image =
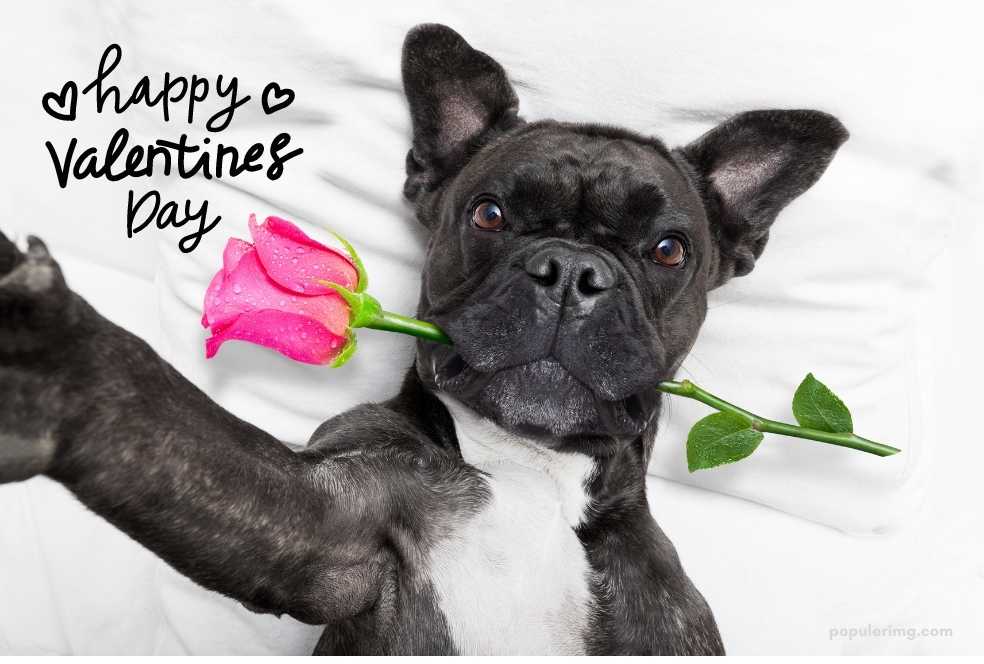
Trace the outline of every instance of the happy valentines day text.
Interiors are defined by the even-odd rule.
[[[198,144],[182,132],[176,140],[161,138],[145,144],[131,144],[129,131],[121,126],[109,139],[104,147],[80,146],[78,138],[71,138],[66,145],[57,146],[50,140],[45,142],[59,186],[64,189],[71,179],[103,178],[109,181],[173,174],[180,178],[233,178],[247,172],[263,172],[270,181],[280,179],[286,162],[304,152],[300,147],[291,148],[291,135],[282,131],[267,142],[255,142],[243,149],[204,137]],[[102,54],[95,77],[82,88],[73,80],[66,81],[60,92],[46,92],[42,98],[42,107],[51,118],[67,122],[75,122],[80,95],[93,95],[96,113],[110,112],[120,115],[137,105],[160,110],[165,123],[184,118],[189,126],[194,123],[195,113],[206,100],[219,102],[219,106],[205,121],[204,130],[216,135],[229,127],[239,109],[251,101],[250,95],[241,93],[238,78],[218,74],[214,81],[196,74],[189,77],[164,72],[158,85],[152,84],[149,76],[142,76],[127,94],[108,80],[122,60],[122,47],[112,43]],[[152,225],[160,229],[189,227],[190,231],[179,239],[178,248],[185,253],[193,251],[206,233],[214,229],[221,219],[221,215],[209,216],[207,199],[198,204],[186,199],[181,207],[177,201],[164,200],[157,190],[151,189],[139,195],[130,188],[126,208],[126,231],[129,238]],[[260,100],[264,114],[271,115],[287,107],[294,101],[294,91],[271,81],[263,89]]]

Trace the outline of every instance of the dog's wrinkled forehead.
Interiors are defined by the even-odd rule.
[[[678,213],[682,219],[701,219],[703,210],[700,200],[674,156],[657,140],[610,128],[549,122],[529,124],[488,146],[473,158],[459,174],[452,188],[451,205],[462,206],[483,195],[493,197],[505,206],[511,222],[525,230],[550,228],[615,235],[630,240],[646,236],[653,217],[666,213]]]
[[[708,263],[685,262],[692,268],[705,264],[709,272],[708,288],[718,287],[733,277],[750,273],[764,248],[777,213],[816,182],[849,134],[836,118],[824,112],[800,109],[747,111],[728,119],[693,141],[668,153],[657,140],[616,135],[623,131],[602,126],[541,122],[530,124],[519,115],[519,100],[504,68],[489,55],[471,47],[457,32],[445,26],[427,23],[410,30],[404,44],[402,74],[413,130],[406,164],[405,197],[415,205],[418,220],[432,230],[440,218],[448,219],[448,207],[435,204],[462,194],[466,170],[473,180],[490,175],[495,162],[507,163],[515,183],[522,172],[529,200],[541,200],[546,213],[555,214],[559,196],[546,196],[548,192],[565,191],[566,201],[584,198],[584,208],[596,212],[598,224],[607,220],[644,221],[632,214],[619,214],[616,206],[633,213],[636,206],[672,203],[699,226],[707,226],[714,240]],[[683,179],[675,178],[674,164],[687,173]],[[501,187],[506,185],[510,173],[498,173]],[[601,148],[586,138],[609,139]],[[687,195],[683,180],[688,180],[696,198]],[[591,181],[592,188],[585,193],[584,180]]]

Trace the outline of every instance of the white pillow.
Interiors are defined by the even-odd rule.
[[[918,503],[930,446],[926,339],[933,337],[919,308],[936,289],[929,268],[938,256],[958,185],[967,180],[971,155],[949,149],[973,123],[973,109],[951,109],[941,118],[931,96],[948,82],[913,53],[912,39],[933,17],[854,6],[850,22],[822,7],[760,5],[761,12],[725,3],[701,2],[655,8],[648,4],[604,8],[577,4],[554,11],[506,1],[495,8],[439,2],[432,5],[273,6],[246,13],[237,5],[196,6],[195,21],[166,8],[129,11],[124,49],[134,71],[236,72],[252,94],[272,78],[296,90],[294,106],[270,118],[245,111],[221,137],[229,143],[247,144],[287,128],[304,151],[275,183],[259,177],[159,183],[174,198],[207,199],[224,220],[190,256],[176,251],[176,233],[160,233],[161,267],[158,282],[166,356],[225,407],[288,441],[303,442],[320,421],[357,403],[391,396],[412,359],[411,340],[370,331],[360,332],[360,353],[340,371],[297,365],[264,349],[232,343],[207,363],[202,356],[205,333],[198,325],[202,295],[228,236],[245,237],[248,213],[285,215],[316,236],[324,225],[343,233],[360,249],[372,277],[372,291],[392,311],[414,311],[424,239],[399,196],[410,129],[399,81],[400,46],[406,30],[418,21],[443,21],[504,64],[516,82],[525,116],[613,122],[660,135],[673,145],[689,141],[734,111],[768,107],[813,107],[836,113],[854,134],[818,185],[783,212],[755,272],[712,293],[709,320],[681,374],[761,415],[788,420],[791,394],[806,371],[813,371],[851,405],[859,434],[903,447],[903,454],[885,460],[812,442],[769,436],[752,458],[732,466],[690,475],[685,470],[684,443],[688,427],[710,410],[670,396],[651,468],[656,474],[749,499],[845,530],[880,533],[899,525]],[[158,34],[184,34],[182,49],[153,38]]]

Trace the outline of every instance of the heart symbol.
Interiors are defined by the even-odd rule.
[[[63,86],[60,93],[49,92],[43,95],[42,102],[42,106],[47,113],[53,118],[65,121],[74,121],[76,117],[77,91],[77,87],[75,81],[68,81]]]
[[[275,82],[270,82],[264,89],[262,94],[261,101],[264,110],[267,115],[272,114],[290,105],[293,101],[295,96],[293,90],[286,88],[281,88],[279,84]],[[271,104],[271,96],[274,100]]]

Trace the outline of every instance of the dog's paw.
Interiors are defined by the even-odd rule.
[[[59,338],[65,339],[77,320],[78,308],[74,295],[67,287],[60,269],[41,240],[30,236],[23,251],[0,231],[0,365],[5,358],[51,349]]]
[[[80,312],[85,304],[67,287],[60,269],[41,240],[30,236],[22,249],[0,232],[0,483],[25,479],[48,470],[55,453],[58,427],[64,420],[64,413],[80,390],[70,389],[65,367],[79,336],[77,332]]]

